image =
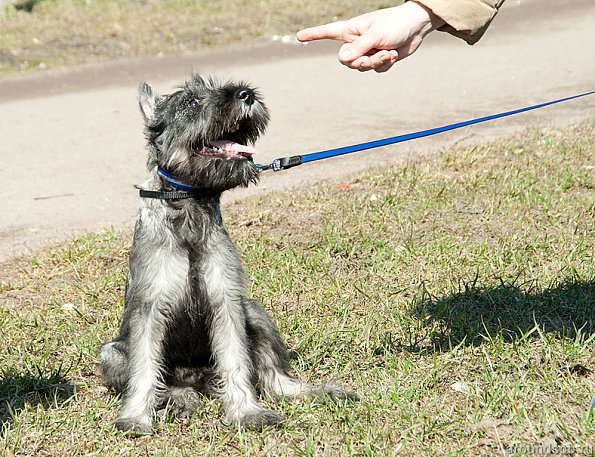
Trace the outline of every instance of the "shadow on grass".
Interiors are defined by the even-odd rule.
[[[461,284],[457,291],[445,297],[432,297],[425,289],[421,290],[415,303],[414,312],[424,323],[424,327],[433,329],[423,339],[431,342],[429,347],[414,343],[400,349],[411,352],[445,351],[457,345],[478,345],[485,341],[487,337],[499,337],[506,342],[512,342],[521,338],[536,327],[547,333],[554,333],[557,337],[575,339],[580,332],[582,338],[587,338],[595,332],[595,280],[578,280],[569,278],[551,287],[541,289],[534,283],[518,285],[501,282],[499,286],[483,287],[477,285],[477,279],[469,284]]]
[[[27,406],[36,407],[40,405],[45,409],[56,408],[75,395],[75,386],[67,381],[64,377],[67,373],[60,368],[54,372],[44,376],[38,369],[38,373],[6,374],[0,378],[0,439],[5,436],[6,428]]]

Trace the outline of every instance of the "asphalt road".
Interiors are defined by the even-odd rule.
[[[67,70],[54,70],[32,77],[0,81],[0,152],[3,184],[0,189],[0,262],[82,232],[109,227],[125,227],[133,225],[139,196],[132,186],[145,180],[145,155],[141,118],[137,108],[136,89],[140,81],[147,80],[160,92],[170,92],[193,72],[249,81],[260,88],[273,115],[268,133],[257,143],[260,163],[285,155],[301,154],[429,128],[595,89],[595,3],[591,0],[508,0],[482,41],[472,47],[446,34],[434,33],[416,54],[385,74],[364,73],[348,70],[336,62],[337,43],[329,42],[305,46],[264,43],[205,51],[191,55],[139,59]],[[516,132],[530,126],[560,126],[595,117],[595,95],[572,102],[422,140],[308,165],[278,173],[267,172],[258,187],[228,193],[226,199],[235,199],[348,174],[417,154],[435,152],[456,143],[477,143]]]

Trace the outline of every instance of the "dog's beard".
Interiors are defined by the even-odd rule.
[[[184,149],[175,152],[170,158],[166,167],[169,172],[177,178],[193,186],[221,192],[236,187],[246,187],[250,184],[257,184],[259,176],[259,169],[250,159],[231,159],[198,154],[191,150]]]

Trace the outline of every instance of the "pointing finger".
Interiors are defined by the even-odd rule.
[[[345,21],[340,21],[332,23],[304,29],[297,32],[296,36],[299,41],[309,41],[325,39],[343,40],[346,35],[347,26]]]

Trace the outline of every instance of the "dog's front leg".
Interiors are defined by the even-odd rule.
[[[154,409],[158,400],[158,395],[164,388],[162,381],[163,355],[166,333],[168,329],[168,317],[173,309],[187,297],[188,260],[182,253],[171,248],[169,239],[155,237],[155,244],[147,244],[145,239],[136,236],[131,258],[124,316],[122,324],[122,333],[128,344],[128,381],[122,396],[122,406],[117,418],[116,427],[121,430],[143,433],[149,433],[154,419]],[[159,235],[167,234],[164,230]]]
[[[283,421],[282,417],[272,411],[264,409],[258,402],[254,382],[254,370],[246,327],[246,311],[244,305],[245,294],[242,271],[232,246],[227,247],[224,241],[225,248],[210,251],[204,270],[208,300],[212,309],[211,332],[211,344],[217,373],[221,381],[219,392],[226,414],[227,421],[241,427],[258,429]]]
[[[157,392],[161,385],[161,366],[164,326],[160,318],[157,307],[153,303],[138,307],[132,314],[129,337],[129,346],[131,350],[129,356],[128,371],[128,381],[122,396],[122,404],[115,425],[120,430],[135,433],[146,434],[151,433],[152,424],[154,419],[154,409],[157,399]]]

